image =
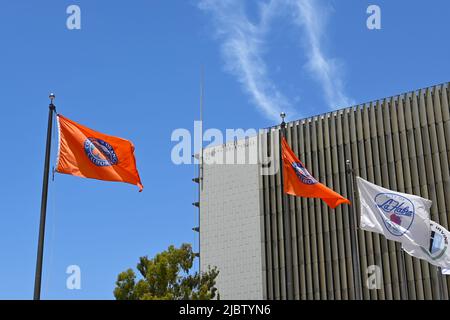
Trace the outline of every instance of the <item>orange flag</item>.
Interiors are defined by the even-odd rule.
[[[284,137],[282,141],[283,176],[284,184],[284,192],[291,195],[310,198],[320,198],[326,202],[328,206],[334,209],[339,205],[345,203],[350,204],[350,201],[339,194],[320,183],[312,176],[296,156],[289,146]]]
[[[136,185],[142,190],[143,189],[137,169],[134,154],[134,146],[130,141],[120,138],[100,133],[83,126],[64,117],[58,114],[59,140],[59,148],[56,172],[87,178],[91,178],[100,180],[124,182]]]

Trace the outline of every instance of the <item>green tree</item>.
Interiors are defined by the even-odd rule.
[[[137,281],[135,272],[131,269],[126,270],[118,275],[114,295],[117,300],[208,300],[216,298],[217,288],[215,287],[217,275],[220,273],[216,267],[210,268],[205,272],[190,274],[189,271],[192,268],[195,255],[190,244],[184,244],[178,249],[171,245],[166,251],[159,253],[151,260],[146,256],[140,258],[137,268],[142,278]]]

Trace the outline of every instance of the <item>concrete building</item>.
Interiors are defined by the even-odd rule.
[[[450,173],[449,169],[450,151],[450,85],[447,83],[288,123],[287,136],[289,144],[315,178],[348,198],[351,180],[346,172],[346,159],[351,161],[355,174],[386,188],[417,195],[433,200],[430,218],[448,229],[450,216]],[[208,265],[217,266],[220,271],[217,284],[222,299],[286,299],[286,259],[282,201],[279,165],[279,126],[262,131],[259,136],[204,150],[204,161],[200,182],[200,266],[203,271]],[[356,287],[353,275],[349,217],[353,213],[349,206],[343,205],[331,211],[322,200],[288,196],[288,208],[291,218],[293,287],[296,299],[354,299]],[[449,299],[450,277],[441,276],[436,267],[402,253],[400,244],[386,240],[383,236],[358,229],[358,244],[364,299]],[[210,164],[213,157],[223,159],[232,156],[239,164]],[[367,280],[372,281],[372,270],[377,277],[374,289],[368,289]],[[256,154],[261,155],[246,162],[238,159],[247,152],[252,158]],[[357,212],[359,212],[358,202],[354,201]]]

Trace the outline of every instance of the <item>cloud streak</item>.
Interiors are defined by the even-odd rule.
[[[324,53],[322,47],[322,40],[325,29],[324,27],[328,17],[325,8],[320,8],[317,0],[291,0],[290,3],[294,9],[294,22],[303,29],[307,39],[305,46],[307,51],[308,61],[307,65],[308,69],[320,84],[325,93],[326,101],[330,108],[343,107],[351,105],[355,102],[345,94],[342,77],[340,75],[341,71],[336,60],[327,58]]]
[[[226,0],[217,1],[211,0],[202,0],[199,5],[201,9],[212,14],[218,37],[223,40],[222,47],[222,51],[225,61],[227,71],[236,76],[244,89],[250,96],[252,101],[258,108],[263,113],[272,120],[279,120],[279,115],[281,111],[291,110],[291,105],[287,98],[282,94],[270,79],[267,72],[267,66],[263,58],[263,54],[265,50],[265,44],[266,35],[269,30],[270,23],[279,6],[279,0],[272,0],[259,6],[260,20],[258,24],[251,22],[245,13],[244,1]]]
[[[280,112],[284,111],[291,115],[294,113],[291,101],[275,86],[268,73],[264,56],[267,46],[267,36],[274,18],[288,9],[295,25],[305,34],[307,41],[301,40],[306,49],[308,61],[307,69],[319,83],[323,90],[328,104],[332,107],[348,105],[351,101],[344,93],[343,86],[335,60],[328,59],[323,52],[321,42],[324,28],[322,23],[326,18],[314,0],[269,0],[259,5],[258,9],[259,19],[257,23],[250,20],[245,11],[245,2],[240,0],[202,0],[198,3],[200,9],[211,14],[218,38],[222,41],[221,49],[225,62],[225,69],[235,76],[252,101],[262,113],[270,119],[278,121]]]

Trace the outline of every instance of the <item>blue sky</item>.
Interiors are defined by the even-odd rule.
[[[200,68],[204,65],[205,85],[205,128],[261,128],[276,124],[278,111],[286,109],[291,120],[329,111],[350,103],[360,103],[450,80],[450,44],[448,40],[450,2],[445,0],[417,1],[348,0],[196,1],[155,0],[113,1],[46,1],[19,0],[0,2],[0,80],[1,104],[0,135],[5,138],[0,159],[1,174],[0,198],[0,299],[31,299],[33,290],[49,92],[56,92],[55,104],[60,113],[93,129],[132,140],[136,147],[137,164],[145,189],[141,194],[135,186],[56,175],[50,186],[42,294],[43,299],[111,299],[117,274],[129,267],[134,267],[140,255],[152,256],[171,244],[194,243],[197,249],[197,237],[190,229],[197,224],[197,211],[190,205],[197,197],[196,185],[190,182],[196,171],[193,165],[175,166],[171,160],[171,132],[178,128],[193,129],[193,121],[198,119]],[[80,266],[82,274],[81,290],[66,290],[66,267],[74,264]],[[379,5],[382,13],[382,30],[368,30],[366,9],[371,4]],[[81,8],[81,30],[68,30],[66,8],[74,3]]]

